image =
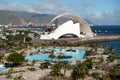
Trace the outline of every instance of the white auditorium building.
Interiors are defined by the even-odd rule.
[[[56,20],[61,18],[65,18],[69,19],[69,20],[58,26],[57,27],[57,28],[50,33],[48,34],[41,34],[40,40],[41,39],[58,39],[65,36],[69,36],[73,35],[78,38],[80,38],[93,37],[94,35],[94,34],[91,29],[90,27],[90,23],[89,25],[85,20],[78,16],[71,14],[66,14],[64,15],[60,15],[56,17],[51,20],[51,24],[56,21]]]

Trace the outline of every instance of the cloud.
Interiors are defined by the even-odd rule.
[[[105,17],[106,16],[109,16],[120,19],[120,10],[115,10],[111,11],[108,11],[104,12]]]
[[[112,19],[116,19],[120,20],[120,10],[113,10],[111,11],[98,12],[87,12],[84,14],[88,16],[86,17],[97,19],[109,19],[107,18]]]
[[[53,14],[60,14],[72,12],[70,11],[70,7],[68,5],[67,7],[65,3],[64,5],[64,2],[56,0],[39,0],[41,1],[38,0],[38,2],[33,2],[32,5],[23,3],[16,3],[4,2],[0,3],[0,10],[5,10],[20,11],[24,11],[36,13],[40,13]]]
[[[88,7],[89,7],[95,4],[91,1],[87,1],[83,3],[83,6]]]
[[[108,25],[120,25],[120,10],[114,10],[110,11],[98,12],[91,12],[87,13],[89,12],[83,14],[87,15],[83,17],[85,17],[85,18],[90,20],[91,21],[95,24]]]
[[[19,11],[23,11],[35,13],[50,14],[56,14],[56,15],[68,13],[77,14],[81,13],[85,8],[86,7],[82,8],[84,6],[79,4],[81,3],[75,3],[77,4],[71,3],[67,3],[63,0],[40,0],[34,1],[31,3],[25,1],[23,2],[23,0],[22,1],[22,2],[16,2],[18,1],[14,2],[12,2],[6,1],[8,2],[2,1],[0,4],[0,10],[6,10]],[[83,4],[88,6],[93,3],[91,3],[91,2],[87,2]]]
[[[32,7],[36,10],[41,12],[41,13],[54,14],[60,14],[69,12],[69,11],[68,7],[64,6],[64,4],[62,3],[58,3],[60,4],[56,3],[52,4],[54,3],[48,3],[44,4],[40,3],[35,3],[35,5],[34,3]]]
[[[34,9],[29,6],[28,6],[24,4],[16,3],[11,3],[13,4],[9,3],[5,2],[7,3],[0,4],[0,10],[6,10],[19,11],[23,11],[32,12],[36,12]]]
[[[86,14],[88,15],[88,16],[92,18],[96,18],[99,19],[103,18],[102,14],[99,12],[90,12]]]

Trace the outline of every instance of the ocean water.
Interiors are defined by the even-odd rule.
[[[104,36],[107,35],[120,35],[120,25],[114,25],[116,26],[110,25],[105,25],[107,26],[103,25],[101,26],[93,26],[91,27],[93,32],[97,33],[99,35],[97,36],[104,35]]]
[[[94,32],[99,36],[114,36],[119,35],[120,37],[120,25],[109,25],[105,26],[104,25],[100,26],[93,26],[91,27],[93,32]],[[104,45],[110,46],[115,49],[113,50],[118,53],[120,53],[120,41],[112,41],[108,42],[103,42]]]

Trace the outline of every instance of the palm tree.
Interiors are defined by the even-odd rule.
[[[92,75],[93,78],[98,79],[100,75],[101,74],[97,72],[93,72]]]
[[[32,65],[33,67],[36,62],[34,59],[32,62]]]
[[[92,69],[93,63],[93,59],[91,58],[89,58],[82,63],[87,66],[88,69]]]
[[[110,62],[112,62],[116,59],[115,58],[113,55],[109,55],[108,58]]]
[[[49,62],[47,61],[43,63],[42,62],[39,68],[44,69],[51,67],[53,65]]]
[[[109,75],[111,79],[112,80],[119,80],[120,68],[120,66],[118,65],[114,65],[113,67],[109,69]]]
[[[40,35],[38,33],[34,33],[34,38],[39,38],[40,40]]]
[[[54,57],[55,59],[54,50],[51,50],[51,52],[49,56],[50,59],[51,57],[51,61]]]
[[[15,52],[12,53],[8,56],[6,60],[9,62],[11,62],[15,64],[20,64],[25,60],[25,56],[22,54]]]
[[[72,72],[71,75],[72,79],[75,80],[79,80],[77,79],[82,78],[82,80],[84,80],[85,76],[88,75],[89,71],[86,65],[85,65],[79,61],[75,62],[77,63],[75,67],[74,67]]]
[[[4,57],[4,54],[0,54],[0,63],[1,61]]]
[[[104,61],[104,59],[102,55],[100,58],[99,56],[99,61],[100,59],[99,64],[102,64]]]
[[[64,61],[63,63],[62,61],[62,68],[64,69],[64,73],[63,73],[65,77],[66,71],[66,70],[70,70],[71,68],[71,66],[68,61]]]
[[[59,62],[55,64],[52,66],[52,69],[50,73],[54,76],[61,76],[61,72],[62,66],[61,62]]]

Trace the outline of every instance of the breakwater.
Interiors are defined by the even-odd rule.
[[[56,39],[48,40],[43,39],[45,40],[36,39],[38,40],[34,39],[33,42],[36,43],[49,43],[47,44],[51,43],[49,44],[56,43],[60,44],[64,43],[62,44],[69,43],[73,43],[71,44],[80,43],[94,43],[95,41],[95,43],[99,42],[103,42],[114,41],[120,41],[120,36],[98,36],[94,37],[82,38],[63,38],[55,40]]]

